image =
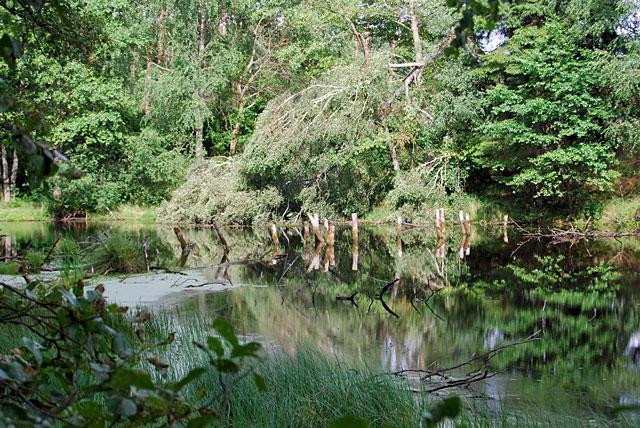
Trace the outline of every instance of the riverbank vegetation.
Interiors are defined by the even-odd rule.
[[[47,205],[50,213],[61,218],[113,212],[122,204],[163,205],[158,215],[164,221],[246,223],[295,218],[301,213],[317,212],[332,219],[377,212],[380,217],[430,218],[434,207],[466,208],[473,203],[496,205],[519,218],[600,218],[608,199],[633,200],[638,194],[637,172],[640,80],[637,3],[631,0],[550,2],[545,0],[490,2],[490,9],[437,0],[297,2],[262,2],[193,0],[177,4],[160,0],[137,2],[91,0],[80,4],[55,1],[69,18],[61,18],[49,3],[11,2],[1,12],[7,63],[2,63],[2,162],[4,199],[28,198]],[[71,160],[74,170],[30,154],[43,141]],[[67,172],[43,183],[35,178],[59,168]]]

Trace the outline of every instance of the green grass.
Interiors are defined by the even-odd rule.
[[[44,206],[33,202],[25,201],[16,199],[10,202],[0,202],[0,221],[7,222],[36,221],[49,220],[51,217]]]
[[[612,232],[625,231],[636,231],[640,230],[640,223],[635,221],[635,216],[636,210],[640,208],[640,195],[636,196],[630,197],[624,199],[616,198],[611,200],[605,204],[602,214],[591,226],[599,230]]]
[[[250,379],[243,380],[234,390],[232,396],[234,426],[293,427],[326,427],[336,418],[349,415],[365,419],[373,426],[388,426],[409,427],[418,426],[421,412],[418,402],[402,381],[385,376],[375,376],[369,369],[347,367],[315,351],[302,349],[293,357],[275,352],[256,368],[267,381],[268,387],[266,392],[260,393]],[[203,385],[210,390],[216,388],[212,378]]]
[[[243,379],[234,387],[231,399],[233,419],[226,424],[241,427],[326,427],[336,418],[347,415],[355,416],[369,421],[371,427],[420,427],[420,415],[443,397],[411,392],[403,381],[396,378],[379,374],[363,365],[347,365],[338,358],[302,344],[289,356],[278,346],[267,344],[269,351],[256,366],[257,371],[267,380],[268,390],[260,393],[250,378]],[[532,394],[519,400],[509,399],[502,409],[502,401],[493,399],[466,400],[462,413],[453,424],[445,424],[441,426],[492,427],[515,427],[634,426],[631,414],[621,414],[615,419],[603,408],[585,409],[579,396],[538,396]],[[156,314],[147,325],[147,342],[160,342],[172,331],[177,332],[176,340],[157,357],[172,364],[167,380],[179,379],[192,368],[205,363],[202,354],[191,344],[194,340],[202,342],[212,331],[205,319],[193,313],[172,312]],[[184,391],[190,401],[204,392],[208,397],[219,397],[221,392],[216,374],[210,371]],[[254,336],[245,340],[257,340]]]
[[[14,275],[18,274],[19,268],[18,264],[14,262],[8,262],[4,263],[0,263],[0,275]]]
[[[381,426],[410,427],[418,426],[421,413],[421,403],[401,380],[387,376],[377,376],[369,368],[347,366],[335,359],[304,346],[299,347],[294,356],[287,355],[280,349],[269,345],[269,350],[264,352],[264,358],[256,364],[256,369],[267,381],[267,391],[259,392],[251,377],[244,378],[234,386],[231,398],[233,419],[232,424],[237,427],[326,427],[336,418],[347,415],[359,417],[368,420],[372,427]],[[194,314],[161,313],[152,318],[146,329],[147,342],[160,342],[172,331],[177,331],[176,340],[159,355],[159,359],[173,363],[168,378],[178,379],[192,368],[204,364],[203,354],[193,344],[193,340],[202,341],[213,332],[206,321]],[[217,375],[213,372],[209,372],[185,390],[186,397],[193,399],[204,392],[209,397],[220,397],[221,391]]]
[[[138,223],[154,223],[157,215],[157,207],[143,207],[132,205],[123,205],[117,209],[109,213],[97,214],[89,214],[88,219],[92,221],[119,221],[121,220],[134,221]]]
[[[16,199],[8,203],[4,202],[0,202],[0,221],[7,222],[41,221],[52,220],[51,214],[44,205],[33,202]],[[141,207],[133,205],[123,205],[116,210],[107,213],[99,214],[89,214],[88,219],[95,221],[116,221],[121,220],[134,221],[140,223],[155,223],[157,212],[157,207]]]

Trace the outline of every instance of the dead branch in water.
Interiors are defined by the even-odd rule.
[[[407,376],[413,374],[417,374],[422,382],[432,381],[440,383],[426,390],[428,392],[434,392],[449,388],[460,387],[468,387],[473,383],[492,377],[497,373],[490,372],[487,365],[490,360],[501,351],[509,348],[539,340],[538,336],[542,330],[539,330],[528,337],[522,340],[509,343],[496,347],[484,353],[475,355],[463,362],[450,367],[429,369],[405,369],[390,373],[389,374],[397,376]],[[452,372],[477,362],[481,362],[483,367],[465,374],[461,377],[452,376]]]
[[[380,300],[384,309],[396,318],[399,318],[399,314],[398,316],[386,303],[383,298],[384,293],[391,287],[399,281],[399,278],[397,278],[392,281],[386,284],[382,289],[378,297],[378,300]]]
[[[213,222],[213,226],[220,241],[223,247],[224,253],[225,255],[229,253],[230,252],[230,248],[226,239],[217,223]]]
[[[181,254],[180,258],[178,262],[178,267],[183,268],[193,248],[193,244],[187,242],[183,235],[182,230],[178,227],[174,227],[174,232],[180,244],[181,248]]]
[[[587,227],[583,230],[576,229],[572,224],[571,229],[549,228],[548,232],[544,233],[540,231],[534,232],[526,232],[522,235],[528,239],[550,239],[552,244],[567,243],[574,244],[581,241],[586,241],[607,238],[640,237],[640,232],[606,232],[594,230],[589,230],[589,226],[587,223]]]
[[[336,301],[348,301],[357,308],[358,307],[359,307],[355,300],[355,298],[358,293],[359,292],[356,292],[349,296],[336,296]]]

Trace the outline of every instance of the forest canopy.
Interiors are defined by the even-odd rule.
[[[477,200],[510,205],[511,209],[575,216],[597,214],[608,197],[638,195],[637,166],[640,123],[640,6],[636,0],[541,0],[499,1],[393,0],[389,1],[295,0],[256,2],[241,0],[55,1],[37,2],[9,0],[0,2],[2,52],[0,133],[4,201],[17,197],[46,202],[56,215],[112,210],[121,204],[162,205],[161,218],[169,221],[242,223],[291,218],[311,211],[338,218],[378,211],[415,218],[431,216],[433,206],[461,207]],[[42,183],[37,176],[68,171]]]

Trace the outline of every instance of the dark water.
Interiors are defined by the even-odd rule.
[[[280,248],[273,247],[266,229],[242,229],[224,230],[232,251],[226,258],[215,232],[210,229],[185,229],[185,238],[197,245],[187,262],[187,267],[215,266],[209,270],[219,281],[245,285],[228,292],[194,296],[166,309],[212,317],[222,316],[232,321],[239,333],[259,335],[294,354],[301,345],[309,346],[349,363],[366,364],[377,371],[392,372],[400,370],[451,366],[488,351],[536,335],[537,340],[504,349],[481,366],[496,375],[473,386],[466,394],[483,398],[491,411],[510,410],[574,415],[578,425],[588,425],[593,417],[609,417],[617,406],[640,403],[640,318],[637,311],[640,300],[640,241],[635,239],[564,243],[524,238],[511,230],[506,243],[501,229],[474,228],[468,243],[463,240],[459,230],[451,228],[444,243],[437,243],[432,229],[403,230],[399,241],[394,228],[361,228],[356,258],[349,228],[338,228],[333,254],[324,247],[315,249],[305,243],[300,233],[293,228],[279,234]],[[149,238],[160,250],[164,263],[175,263],[181,250],[171,228],[159,226],[111,225],[81,225],[59,229],[44,223],[0,225],[4,256],[25,246],[46,248],[59,236],[68,236],[83,243],[111,228],[108,233],[125,235],[140,243]],[[400,278],[382,295],[386,309],[379,298],[382,288],[395,278]],[[626,415],[628,421],[640,423],[633,412]],[[353,301],[335,299],[351,296],[357,292]]]

